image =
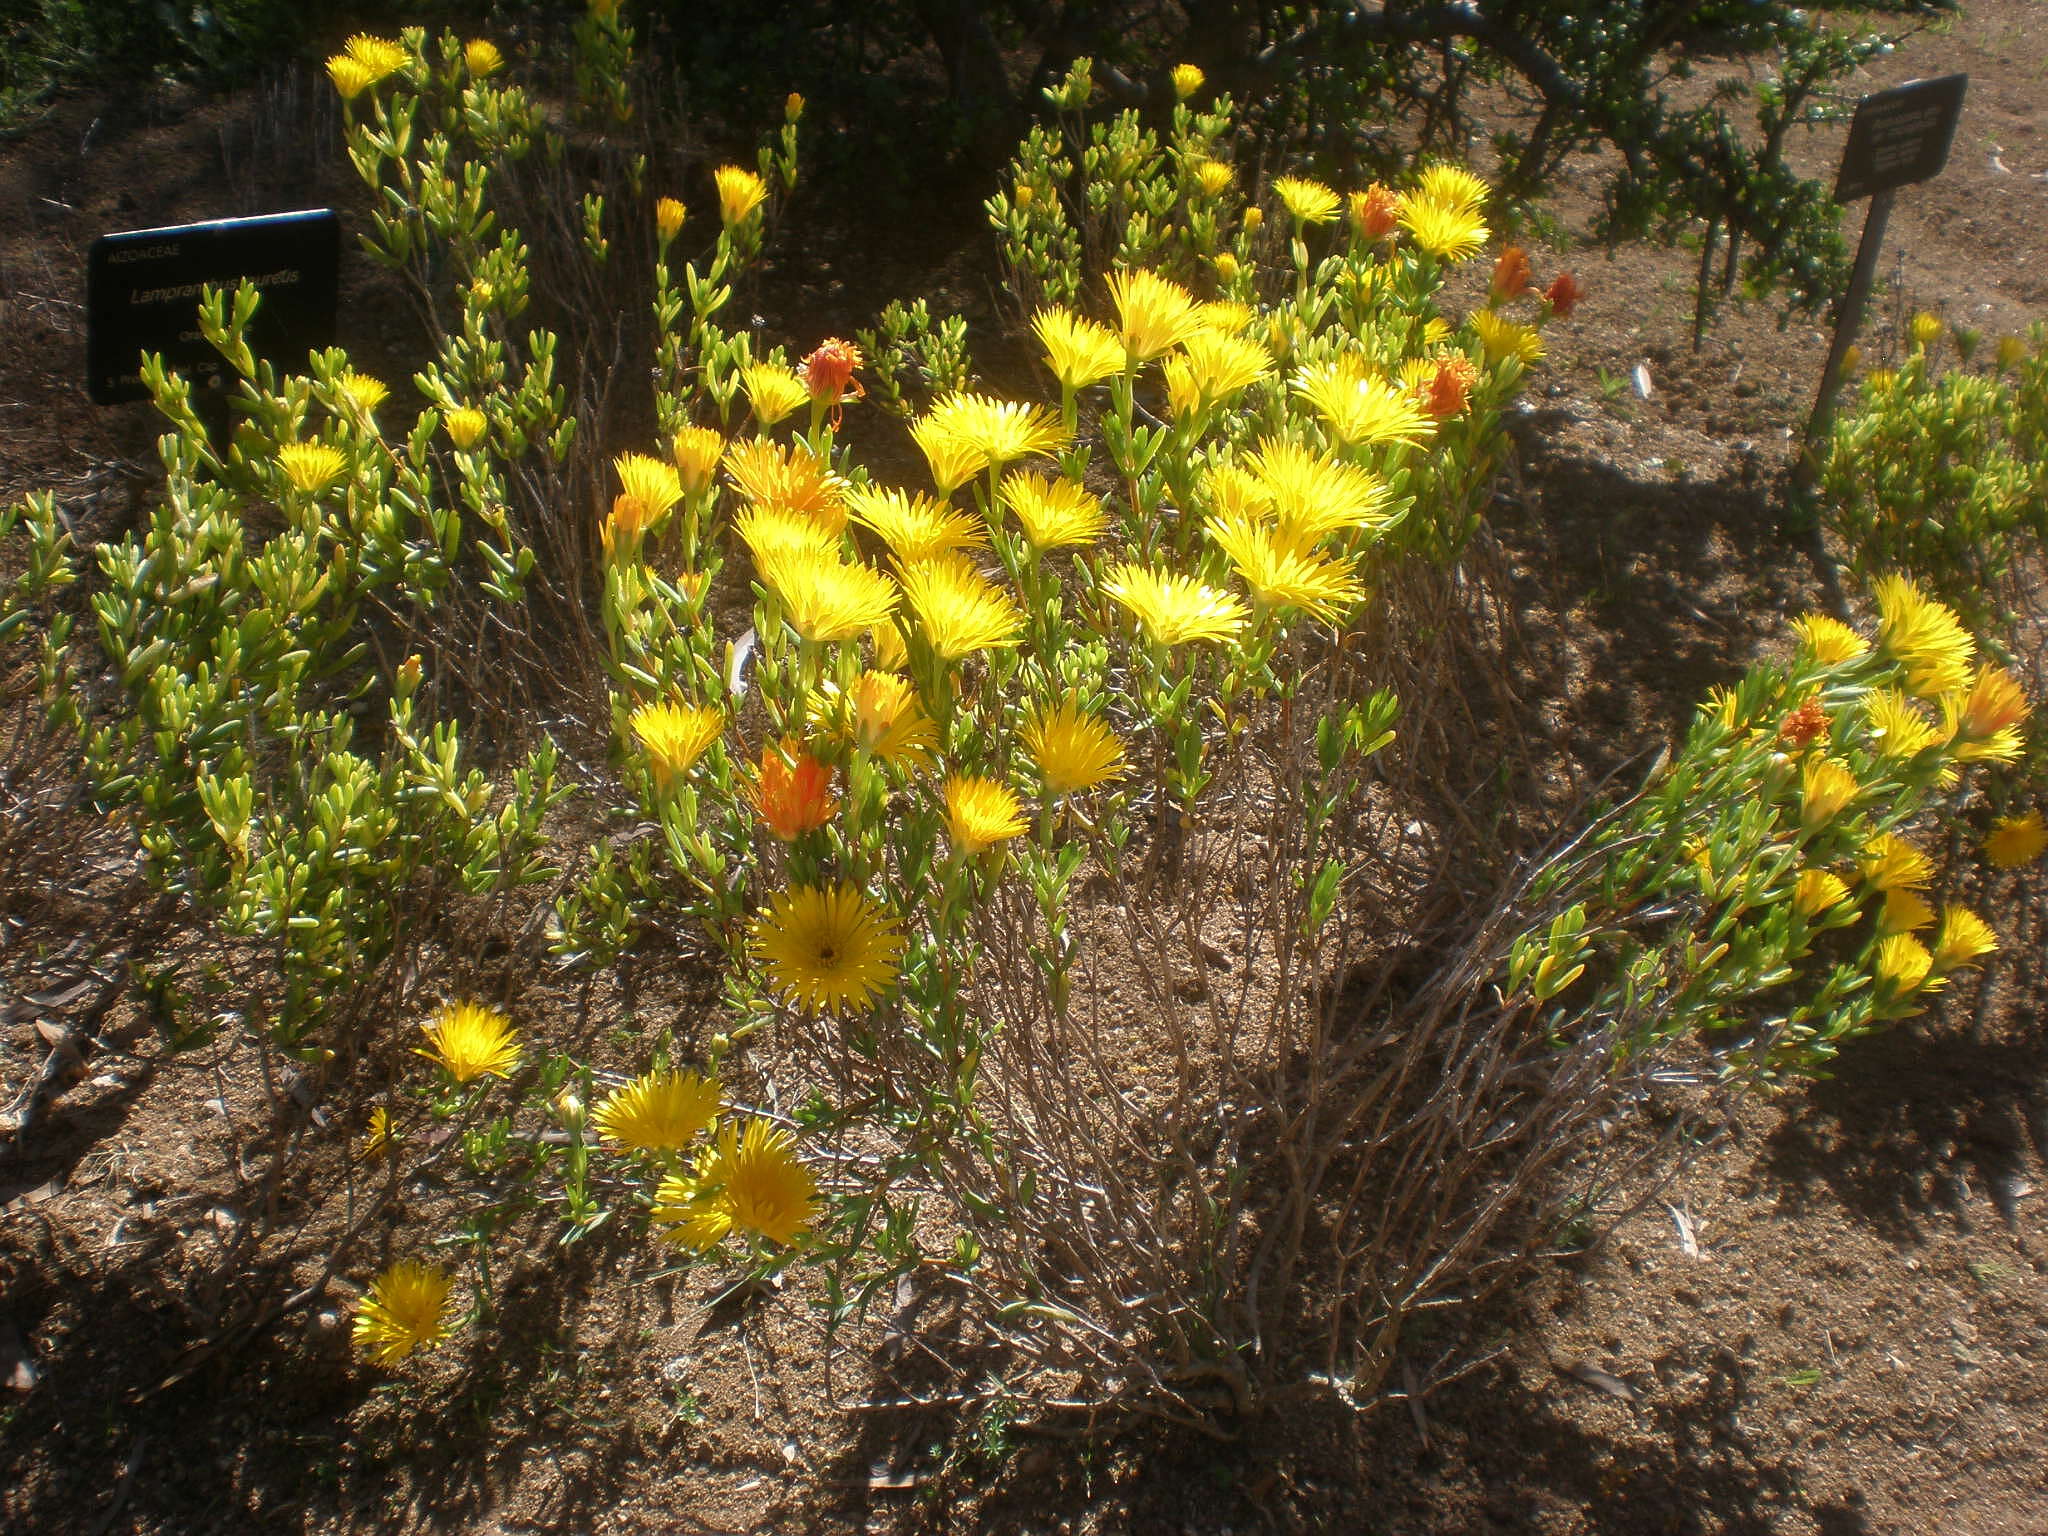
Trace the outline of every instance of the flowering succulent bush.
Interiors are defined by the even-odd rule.
[[[1614,1026],[1624,1052],[1636,1056],[1696,1036],[1726,1073],[1766,1078],[1822,1072],[1846,1039],[1918,1013],[1952,976],[1997,948],[1990,925],[1964,905],[1946,901],[1938,912],[1926,893],[1959,881],[1925,831],[1935,829],[1980,788],[1973,778],[2018,760],[2028,705],[2016,680],[1994,664],[1973,664],[1977,644],[1955,615],[1900,577],[1875,584],[1879,621],[1874,639],[1832,618],[1813,614],[1797,622],[1798,648],[1788,663],[1763,663],[1707,701],[1671,764],[1579,851],[1545,869],[1534,894],[1563,904],[1555,918],[1516,943],[1506,991],[1533,1004],[1556,1030]],[[1985,850],[1995,866],[2024,862],[2040,853],[2038,814],[2004,821]]]
[[[1349,192],[1286,176],[1255,202],[1228,160],[1232,109],[1189,70],[1163,137],[1127,112],[1090,128],[1087,63],[1049,92],[1063,126],[1033,133],[989,209],[1026,302],[1037,382],[999,389],[976,380],[958,319],[895,306],[866,338],[769,345],[722,322],[795,175],[800,98],[752,167],[715,167],[716,229],[613,145],[628,200],[593,191],[534,250],[498,207],[570,152],[494,47],[357,37],[328,66],[374,207],[365,247],[417,293],[437,337],[411,411],[336,351],[282,374],[247,348],[254,290],[209,296],[203,325],[240,380],[232,433],[210,440],[181,381],[152,364],[167,487],[146,531],[98,553],[94,665],[53,626],[42,666],[51,710],[78,725],[99,802],[132,822],[152,876],[232,965],[192,949],[155,968],[185,1042],[216,1028],[296,1064],[284,1114],[306,1136],[332,1101],[352,1132],[348,1187],[440,1174],[485,1308],[501,1231],[541,1210],[567,1241],[627,1217],[679,1252],[768,1270],[812,1260],[835,1326],[902,1282],[943,1287],[1007,1353],[1003,1370],[1087,1395],[1145,1394],[1183,1410],[1316,1374],[1369,1394],[1389,1367],[1405,1320],[1498,1272],[1492,1236],[1542,1210],[1546,1180],[1640,1067],[1676,1036],[1726,1038],[1732,1069],[1811,1070],[1842,1037],[1903,1014],[1991,942],[1961,907],[1934,923],[1906,830],[1977,763],[2014,757],[2024,702],[1949,614],[1906,585],[1884,588],[1877,645],[1816,619],[1791,667],[1764,668],[1711,706],[1667,778],[1397,996],[1382,945],[1423,903],[1411,800],[1382,768],[1415,678],[1404,621],[1441,628],[1502,447],[1501,414],[1580,290],[1505,248],[1484,280],[1453,280],[1489,243],[1486,183],[1453,164]],[[553,1052],[461,952],[466,923],[550,875],[562,754],[513,709],[463,708],[459,663],[506,662],[610,756],[583,776],[594,838],[545,911],[553,961],[587,977],[659,932],[705,960],[717,1001],[701,1033],[627,1039],[628,1071]],[[393,1365],[454,1329],[454,1276],[403,1257],[370,1284],[355,1330],[366,1353]],[[615,6],[594,4],[577,33],[586,120],[625,132],[634,37]],[[586,316],[644,273],[645,409],[616,402],[601,324],[564,344],[541,318]],[[33,546],[0,639],[74,568],[47,498],[16,514]],[[2040,822],[2014,816],[1992,834],[1998,862],[2039,850]],[[540,665],[544,619],[588,665]],[[464,751],[480,732],[507,766],[489,776]]]

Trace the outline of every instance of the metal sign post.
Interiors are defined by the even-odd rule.
[[[1936,176],[1945,166],[1961,111],[1968,75],[1960,73],[1902,85],[1864,98],[1855,113],[1834,192],[1836,202],[1871,198],[1848,289],[1838,307],[1834,336],[1791,483],[1795,499],[1804,499],[1818,477],[1823,441],[1830,429],[1843,365],[1858,332],[1873,286],[1879,253],[1897,188]]]

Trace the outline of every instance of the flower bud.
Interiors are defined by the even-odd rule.
[[[583,1101],[570,1089],[565,1089],[556,1099],[553,1106],[557,1117],[562,1126],[572,1136],[580,1136],[586,1122],[587,1114]]]
[[[658,235],[664,244],[674,240],[683,226],[686,215],[685,205],[676,198],[665,196],[657,200],[655,207],[655,219]]]

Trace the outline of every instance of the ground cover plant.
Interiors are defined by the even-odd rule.
[[[88,784],[92,816],[134,838],[158,928],[125,958],[171,1053],[203,1053],[246,1088],[258,1215],[221,1252],[201,1355],[241,1348],[345,1287],[364,1367],[403,1386],[556,1265],[650,1245],[700,1283],[750,1306],[793,1283],[856,1356],[911,1296],[949,1400],[989,1416],[1139,1413],[1210,1432],[1304,1396],[1365,1403],[1454,1379],[1472,1357],[1454,1333],[1434,1333],[1536,1255],[1577,1244],[1654,1141],[1610,1128],[1659,1111],[1660,1076],[1797,1083],[1854,1038],[1915,1015],[1997,949],[1963,892],[2040,840],[2005,776],[2022,756],[2019,685],[1979,651],[1940,573],[1850,540],[1872,572],[1870,622],[1807,616],[1752,670],[1707,699],[1671,760],[1528,857],[1501,858],[1502,819],[1460,753],[1506,704],[1489,676],[1513,645],[1490,565],[1490,492],[1508,448],[1506,416],[1581,296],[1491,234],[1493,191],[1471,171],[1433,160],[1396,184],[1262,186],[1233,160],[1235,105],[1186,68],[1163,120],[1102,111],[1085,60],[1049,93],[1056,119],[1022,144],[988,205],[1030,374],[997,391],[974,362],[1001,343],[924,304],[890,306],[856,342],[737,323],[775,221],[798,181],[806,104],[793,96],[752,164],[722,164],[689,186],[620,133],[566,138],[497,47],[423,32],[352,39],[329,63],[351,161],[376,203],[367,247],[414,295],[436,341],[406,382],[387,385],[341,351],[280,368],[242,342],[256,296],[212,297],[204,326],[241,381],[226,434],[154,373],[165,487],[134,533],[74,549],[54,501],[33,498],[7,515],[18,570],[4,631],[36,685],[17,712],[40,760]],[[626,1007],[600,1048],[555,1028],[536,996],[581,997],[667,949],[692,1007],[657,1025]],[[631,124],[635,35],[607,6],[579,27],[584,124]],[[1427,1379],[1401,1373],[1416,1336],[1451,1338]],[[479,688],[479,660],[520,670],[505,692]]]

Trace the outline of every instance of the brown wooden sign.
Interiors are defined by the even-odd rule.
[[[1834,192],[1835,201],[1843,203],[1935,177],[1945,166],[1960,115],[1969,76],[1961,73],[1913,82],[1864,97],[1855,113]]]
[[[335,339],[340,245],[338,216],[331,210],[314,210],[103,235],[89,249],[87,273],[87,380],[90,397],[102,405],[149,398],[139,373],[142,354],[159,351],[173,369],[197,378],[217,378],[225,364],[199,332],[198,308],[205,284],[230,288],[246,277],[262,291],[262,301],[247,339],[258,358],[302,369],[309,350],[333,345]]]

